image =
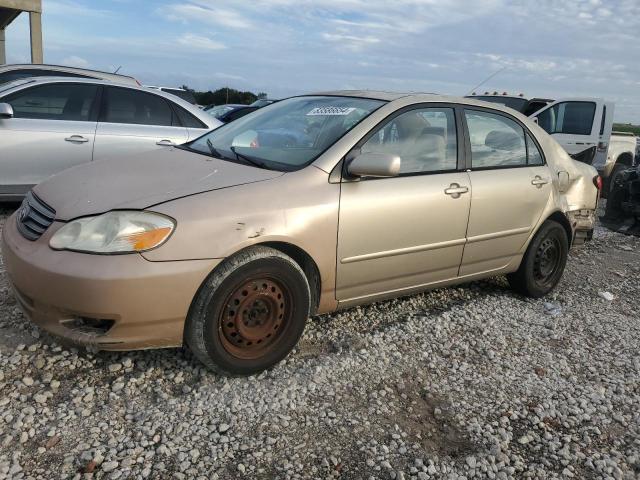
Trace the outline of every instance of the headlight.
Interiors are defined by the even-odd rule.
[[[171,234],[175,227],[174,220],[166,216],[155,213],[140,211],[113,211],[102,215],[78,219],[66,224],[53,235],[49,243],[50,247],[57,250],[71,250],[75,251],[101,254],[142,252],[156,247],[165,242]]]

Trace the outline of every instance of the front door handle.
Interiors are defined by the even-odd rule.
[[[176,145],[173,141],[166,139],[164,139],[157,142],[156,141],[156,145],[163,146],[174,146]]]
[[[69,137],[65,138],[65,141],[73,143],[86,143],[90,140],[80,135],[72,135]]]
[[[544,185],[548,183],[550,181],[547,179],[543,179],[542,177],[538,176],[536,176],[530,183],[540,189]]]
[[[456,183],[452,183],[449,187],[444,190],[444,193],[451,196],[453,198],[458,198],[463,194],[468,192],[469,191],[468,187],[464,186],[460,186],[460,185]]]

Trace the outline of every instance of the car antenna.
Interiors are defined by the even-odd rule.
[[[507,65],[490,75],[480,83],[474,87],[468,92],[464,95],[466,96],[470,95],[470,94],[478,89],[478,88],[491,79],[506,69],[507,69]]]
[[[120,66],[112,73],[117,74],[122,67],[123,66]]]

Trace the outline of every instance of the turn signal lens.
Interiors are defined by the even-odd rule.
[[[101,254],[142,252],[158,247],[168,239],[175,227],[174,220],[166,216],[156,213],[141,211],[113,211],[99,216],[82,218],[68,223],[55,233],[50,240],[49,244],[51,248],[58,250],[69,250],[81,252]]]

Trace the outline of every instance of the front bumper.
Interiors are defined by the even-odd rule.
[[[220,261],[218,259],[159,262],[150,262],[138,254],[116,255],[94,255],[49,249],[48,243],[51,236],[64,224],[56,222],[35,242],[28,241],[18,232],[14,213],[6,222],[2,234],[2,251],[7,272],[18,302],[27,316],[35,323],[54,335],[82,345],[96,347],[103,350],[127,350],[178,346],[182,344],[184,324],[191,302],[200,285]]]

